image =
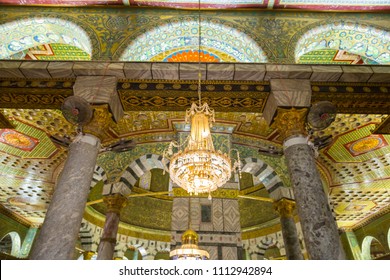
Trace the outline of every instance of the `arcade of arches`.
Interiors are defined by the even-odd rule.
[[[0,259],[119,259],[136,260],[169,259],[169,252],[181,244],[181,236],[189,227],[199,233],[199,247],[209,252],[212,259],[390,259],[390,1],[368,0],[367,4],[354,6],[355,1],[310,1],[230,1],[228,5],[218,1],[196,1],[65,1],[33,0],[29,6],[18,0],[0,0]],[[216,121],[211,130],[215,147],[226,152],[227,146],[240,152],[241,176],[235,173],[223,188],[213,193],[210,201],[206,195],[191,196],[171,182],[162,156],[170,141],[184,139],[191,128],[184,120],[185,112],[197,98],[198,72],[202,77],[201,87],[202,97],[216,112]],[[66,121],[60,109],[65,99],[72,95],[83,97],[94,111],[94,119],[84,127],[85,135],[79,135],[76,126]],[[132,140],[131,145],[120,151],[110,150],[118,141]],[[324,101],[330,101],[336,109],[333,120],[323,125],[330,115]]]

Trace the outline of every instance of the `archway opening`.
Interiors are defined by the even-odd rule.
[[[201,27],[202,31],[200,41],[200,51],[199,48],[199,23],[197,20],[190,19],[181,21],[172,21],[148,31],[134,39],[120,57],[120,61],[157,61],[180,62],[198,62],[200,60],[206,62],[252,62],[261,63],[267,62],[266,55],[254,40],[243,32],[231,26],[227,26],[216,20],[210,21],[204,19],[201,23]]]
[[[92,53],[92,45],[89,37],[83,29],[74,23],[57,18],[30,18],[10,22],[0,26],[0,59],[16,59],[67,60],[89,60]]]
[[[312,29],[305,33],[297,42],[295,50],[295,61],[298,63],[343,64],[390,64],[390,32],[379,29],[375,27],[355,22],[345,22],[341,21],[330,24],[319,26]]]
[[[372,260],[379,259],[384,256],[386,255],[386,251],[382,244],[374,237],[370,236],[366,236],[363,241],[362,246],[362,258],[365,260]]]
[[[16,232],[11,232],[7,234],[0,240],[0,252],[5,254],[10,255],[17,257],[20,255],[21,244],[21,240],[19,234]]]

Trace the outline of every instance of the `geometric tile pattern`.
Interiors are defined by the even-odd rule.
[[[330,190],[329,197],[332,203],[334,211],[336,215],[337,222],[339,227],[350,227],[357,223],[355,221],[361,221],[386,208],[390,202],[390,197],[389,193],[390,189],[390,179],[382,180],[363,183],[349,184],[348,187],[332,187]]]
[[[371,135],[372,131],[375,127],[375,124],[370,124],[356,128],[356,129],[337,136],[332,145],[325,149],[324,153],[336,162],[364,162],[370,160],[374,157],[380,157],[390,152],[390,148],[388,144],[390,140],[390,135]]]
[[[177,246],[181,244],[181,234],[188,229],[188,216],[191,216],[190,228],[198,232],[199,238],[199,247],[210,249],[210,259],[237,259],[238,250],[241,248],[241,239],[240,216],[237,199],[226,199],[214,198],[210,201],[206,198],[202,198],[174,197],[173,201],[172,216],[172,246]],[[201,208],[208,205],[211,206],[211,222],[202,222]],[[187,213],[190,206],[192,212]]]
[[[174,231],[184,231],[188,229],[188,222],[189,214],[188,209],[189,203],[187,198],[176,198],[173,200],[172,215],[172,223],[171,230]]]
[[[299,62],[303,64],[344,64],[342,65],[349,64],[365,64],[369,63],[369,59],[364,60],[359,56],[354,54],[350,54],[345,51],[329,49],[318,50],[312,51],[303,55],[299,58]]]
[[[39,141],[39,140],[28,136],[13,130],[9,129],[1,129],[0,132],[0,142],[25,151],[31,152],[36,146]]]
[[[229,247],[225,247],[227,246],[223,247],[222,246],[222,250],[223,260],[237,260],[237,248]]]
[[[10,154],[23,158],[48,158],[57,150],[55,145],[51,142],[47,134],[43,131],[34,127],[25,124],[20,122],[14,122],[16,127],[15,130],[6,129],[0,130],[0,148]]]
[[[224,228],[224,232],[239,232],[241,231],[240,224],[240,216],[238,204],[238,200],[228,199],[224,199],[223,202],[223,208]]]
[[[388,144],[384,138],[383,135],[371,135],[366,137],[355,141],[344,144],[345,146],[351,154],[352,156],[356,156],[375,150],[383,147],[388,146]]]
[[[29,49],[26,53],[25,60],[41,60],[50,61],[50,60],[54,61],[67,60],[67,61],[72,60],[90,60],[90,55],[89,55],[77,47],[65,44],[54,43],[52,44],[46,44],[34,47]]]

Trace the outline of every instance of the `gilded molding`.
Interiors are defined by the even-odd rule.
[[[143,228],[126,224],[120,221],[118,230],[118,234],[120,234],[137,238],[166,242],[171,242],[171,231],[165,231],[150,229]],[[105,222],[105,216],[97,211],[91,207],[86,207],[84,214],[84,219],[94,224],[103,229]]]
[[[283,198],[275,202],[274,203],[274,209],[278,212],[280,216],[284,218],[288,218],[293,217],[293,213],[295,208],[295,201]]]
[[[300,135],[305,135],[307,134],[305,126],[307,111],[308,113],[308,108],[297,109],[295,108],[288,109],[277,107],[277,114],[274,120],[274,125],[278,130],[280,135],[283,140],[291,136]]]
[[[2,205],[0,205],[0,214],[2,214],[23,225],[27,227],[31,227],[32,226],[37,227],[35,224],[29,221],[23,217],[17,215],[10,211],[5,207]]]
[[[239,190],[230,189],[226,189],[220,188],[215,191],[211,192],[211,196],[214,198],[233,199],[237,199],[239,194]],[[173,193],[174,197],[190,197],[190,194],[185,190],[181,188],[173,188]],[[201,193],[203,194],[199,194],[195,197],[203,197],[207,198],[208,197],[208,193]]]

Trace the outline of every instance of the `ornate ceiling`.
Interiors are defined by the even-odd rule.
[[[270,91],[269,80],[273,78],[312,78],[312,103],[324,100],[331,100],[339,110],[336,119],[326,130],[315,132],[314,136],[332,135],[332,143],[319,151],[317,163],[340,227],[349,228],[356,227],[389,210],[390,198],[390,137],[388,133],[372,133],[388,117],[390,105],[388,93],[390,89],[388,66],[334,66],[330,68],[287,65],[287,63],[324,64],[389,64],[389,16],[385,14],[325,13],[307,13],[267,12],[257,13],[253,10],[233,12],[204,12],[204,36],[201,41],[201,65],[186,62],[198,61],[198,33],[196,13],[192,11],[132,9],[130,13],[123,9],[109,8],[104,13],[101,8],[90,7],[88,16],[82,8],[39,8],[45,17],[33,18],[37,8],[2,7],[0,14],[0,57],[8,61],[0,61],[0,112],[5,118],[0,129],[0,200],[2,208],[28,223],[38,224],[42,222],[59,173],[66,158],[67,149],[50,141],[49,135],[74,138],[76,129],[65,121],[59,109],[64,98],[71,95],[76,76],[89,75],[113,75],[118,77],[117,91],[125,116],[117,122],[112,121],[103,146],[122,138],[132,139],[138,144],[133,150],[121,153],[100,153],[98,164],[105,172],[106,179],[113,180],[119,178],[129,164],[145,154],[161,155],[168,142],[181,133],[189,132],[189,126],[184,123],[184,112],[197,97],[197,75],[200,68],[202,75],[202,96],[216,111],[216,124],[212,129],[217,146],[226,136],[230,138],[233,146],[239,150],[242,158],[252,157],[259,158],[273,168],[286,186],[290,186],[282,155],[258,152],[270,148],[282,149],[278,131],[268,125],[263,116],[263,110]],[[172,196],[157,196],[148,198],[133,198],[125,210],[123,220],[127,234],[169,237]],[[245,233],[255,232],[261,235],[261,230],[275,225],[276,214],[271,203],[240,198],[241,224]],[[330,9],[326,5],[311,6],[312,1],[238,1],[236,7],[246,6],[265,8],[273,2],[273,9]],[[86,218],[101,226],[104,222],[104,204],[93,202],[101,198],[102,183],[92,187],[90,198],[91,206],[87,207]],[[153,171],[138,182],[135,191],[139,193],[169,190],[169,183],[157,184],[164,176]],[[247,173],[240,183],[242,195],[267,196],[266,190]],[[389,4],[384,1],[353,6],[356,1],[340,1],[344,4],[332,5],[331,9],[388,9]],[[87,4],[125,5],[128,1],[83,1]],[[72,1],[37,1],[29,4],[72,4]],[[340,41],[333,48],[328,47],[333,37]],[[218,7],[227,8],[219,1],[209,1]],[[148,2],[129,1],[133,6]],[[150,3],[169,5],[169,1],[154,2]],[[39,60],[21,63],[18,59]],[[92,59],[100,62],[73,62]],[[26,1],[0,1],[15,4]],[[315,80],[325,74],[329,79]],[[248,64],[269,62],[281,64]],[[7,127],[6,121],[11,122],[12,128]],[[149,63],[163,61],[172,63]],[[363,47],[370,42],[370,48]],[[139,63],[126,63],[133,60]]]
[[[0,4],[25,5],[47,5],[82,6],[91,5],[146,6],[158,7],[181,8],[198,8],[199,4],[203,8],[220,9],[243,8],[268,9],[292,9],[309,10],[332,11],[344,10],[351,11],[355,11],[388,10],[390,5],[390,1],[386,0],[367,0],[363,2],[354,0],[334,1],[329,2],[325,0],[320,1],[314,0],[248,0],[244,1],[238,0],[229,1],[229,3],[221,0],[177,0],[173,1],[165,0],[156,1],[142,0],[114,0],[104,1],[92,0],[88,1],[76,0],[33,0],[29,1],[19,0],[0,0]]]

